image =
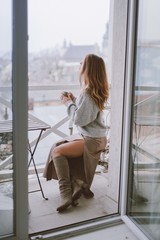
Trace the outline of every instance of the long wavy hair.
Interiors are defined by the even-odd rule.
[[[100,110],[101,111],[105,108],[109,95],[109,86],[108,81],[105,64],[103,59],[100,57],[96,55],[92,54],[88,54],[85,58],[82,64],[81,72],[80,73],[80,80],[81,84],[83,81],[84,91],[85,91],[91,96]]]

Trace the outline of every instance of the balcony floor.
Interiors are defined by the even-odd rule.
[[[108,184],[107,173],[96,173],[91,188],[95,195],[93,199],[86,199],[82,196],[79,200],[79,205],[75,207],[70,207],[63,213],[57,213],[56,208],[59,204],[60,200],[59,195],[58,182],[55,180],[47,181],[42,177],[40,177],[42,186],[44,191],[44,195],[49,199],[45,200],[42,196],[40,192],[29,193],[29,203],[31,211],[29,215],[29,234],[32,234],[64,226],[77,223],[96,218],[116,213],[119,205],[107,196]],[[30,190],[36,189],[38,186],[37,179],[34,178],[29,180],[29,185],[33,188]]]

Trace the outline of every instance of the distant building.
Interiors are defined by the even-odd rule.
[[[59,66],[61,69],[61,76],[59,76],[59,74],[57,79],[61,79],[61,82],[66,84],[67,83],[78,83],[79,85],[79,67],[80,63],[84,58],[87,54],[94,54],[101,55],[98,44],[88,45],[74,45],[71,43],[67,45],[66,39],[65,41],[64,39],[63,47],[61,50],[61,56],[59,62]]]
[[[107,22],[106,27],[106,29],[104,35],[103,34],[102,47],[102,56],[105,58],[109,57],[108,56],[108,47],[109,33],[109,25]]]
[[[64,62],[71,63],[78,63],[88,54],[92,54],[90,53],[98,54],[99,56],[100,52],[98,44],[90,45],[72,45],[71,42],[67,48],[66,42],[64,42],[64,48],[62,49],[65,49],[64,54],[63,53],[62,59]]]

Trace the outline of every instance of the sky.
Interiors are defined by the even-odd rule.
[[[139,1],[139,20],[140,18],[139,25],[139,29],[138,36],[141,41],[143,40],[148,41],[160,41],[160,29],[159,31],[160,16],[159,12],[160,8],[160,1],[158,0],[143,0]]]
[[[0,53],[3,52],[10,51],[11,49],[11,0],[0,0],[0,32]]]
[[[109,0],[45,0],[29,0],[29,31],[30,41],[29,45],[30,49],[40,49],[46,46],[50,47],[61,44],[62,46],[64,39],[68,42],[72,42],[72,44],[92,44],[96,42],[101,43],[103,35],[105,32],[105,27],[108,20],[109,8]]]
[[[106,25],[109,20],[109,4],[110,0],[28,0],[28,21],[29,43],[29,51],[33,52],[57,46],[62,46],[64,39],[68,43],[77,44],[92,44],[97,43],[101,46],[103,36],[105,32]],[[160,40],[160,31],[157,30],[157,24],[160,19],[159,11],[160,7],[160,0],[140,0],[140,20],[139,31],[139,39],[143,39],[149,41],[156,40]],[[11,6],[12,0],[0,0],[0,53],[8,51],[11,51],[11,35],[12,31],[11,14]]]
[[[77,45],[90,44],[98,43],[100,46],[102,43],[102,39],[106,29],[106,25],[109,19],[109,0],[28,0],[28,22],[29,44],[29,51],[32,52],[39,51],[44,49],[62,45],[64,40],[70,43]],[[3,39],[0,45],[0,52],[8,50],[11,46],[11,0],[1,0],[1,6],[4,6],[0,10],[0,30],[3,34]]]

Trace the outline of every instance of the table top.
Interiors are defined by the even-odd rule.
[[[45,130],[51,128],[49,127],[51,126],[46,123],[36,118],[34,119],[29,118],[28,121],[28,131],[39,130]],[[12,120],[3,120],[1,121],[0,122],[0,133],[12,132]]]

